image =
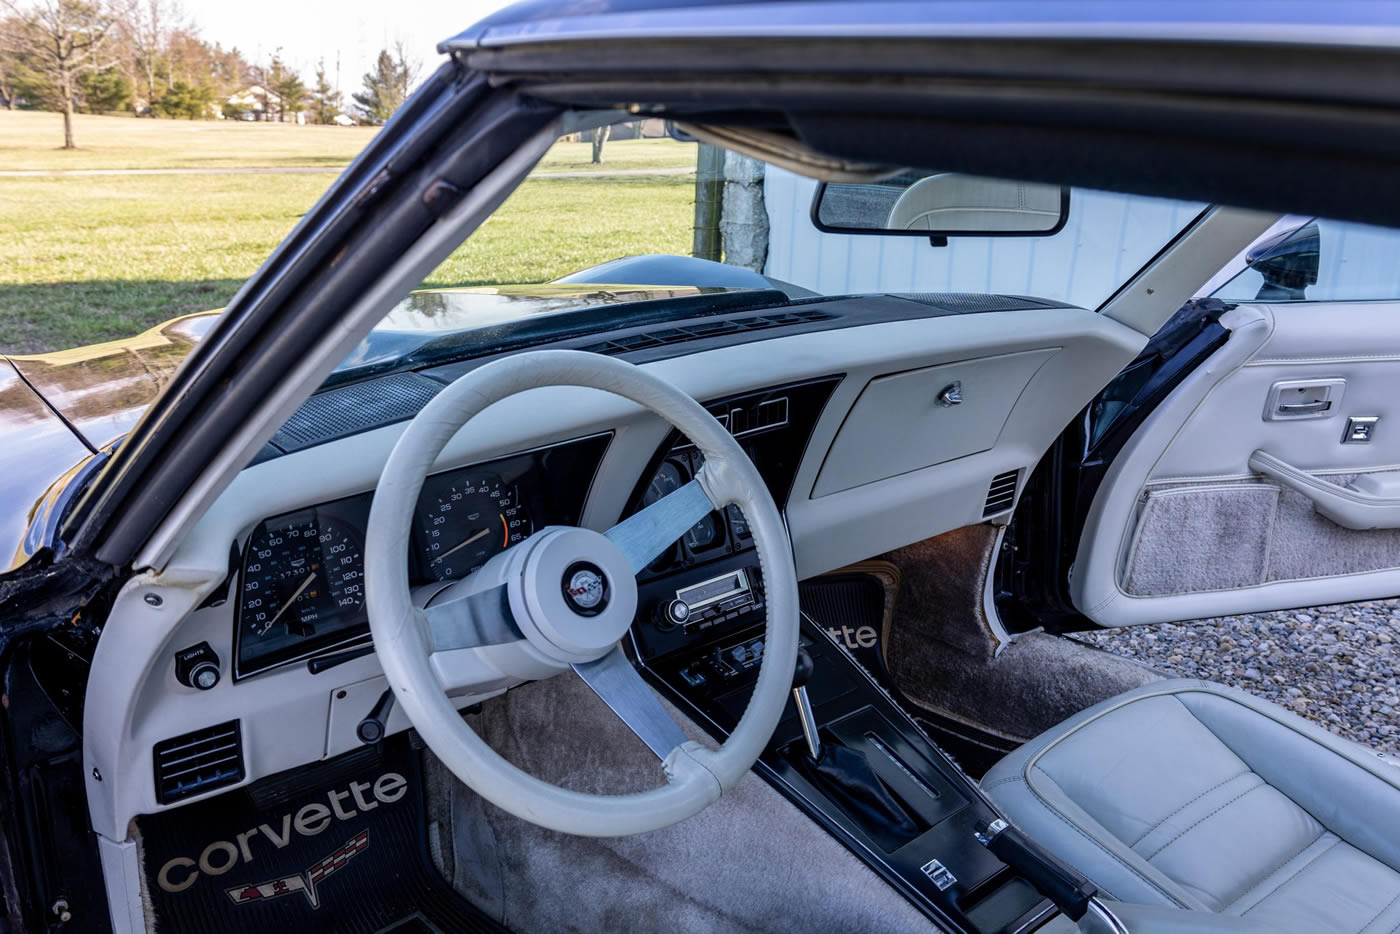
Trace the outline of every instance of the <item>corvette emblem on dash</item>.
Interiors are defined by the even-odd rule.
[[[320,908],[319,883],[346,864],[353,857],[368,847],[368,831],[364,830],[336,850],[301,873],[257,884],[233,887],[225,890],[236,905],[263,901],[300,891],[307,899],[313,909]]]

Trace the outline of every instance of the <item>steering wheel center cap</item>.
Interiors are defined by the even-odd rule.
[[[565,602],[579,615],[587,617],[596,616],[606,608],[609,595],[607,582],[601,569],[586,560],[575,563],[565,570],[563,585]]]
[[[528,541],[521,571],[509,588],[512,612],[522,632],[536,648],[563,665],[589,661],[606,653],[625,635],[635,616],[637,604],[637,586],[629,561],[618,546],[601,533],[579,528],[555,527],[538,532]]]

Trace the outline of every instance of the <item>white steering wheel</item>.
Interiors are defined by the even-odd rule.
[[[376,653],[399,705],[435,754],[457,777],[487,800],[520,818],[551,829],[585,836],[617,836],[659,829],[690,817],[712,803],[747,772],[766,746],[787,702],[798,648],[798,591],[792,554],[781,517],[759,473],[727,430],[685,392],[629,363],[592,353],[556,350],[517,354],[472,370],[442,391],[410,422],[385,465],[371,506],[366,545],[367,610]],[[449,439],[487,406],[522,391],[545,386],[588,387],[621,395],[661,416],[695,443],[706,459],[694,480],[605,532],[551,525],[495,557],[474,574],[434,594],[426,607],[415,606],[408,582],[410,525],[424,479]],[[767,622],[764,657],[751,702],[731,735],[716,751],[688,740],[624,655],[619,644],[637,614],[636,574],[703,517],[730,504],[740,505],[753,533],[765,590]],[[667,784],[641,793],[612,796],[574,792],[534,778],[502,759],[466,724],[447,694],[482,694],[565,671],[571,667],[663,761]]]

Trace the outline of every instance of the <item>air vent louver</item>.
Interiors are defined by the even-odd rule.
[[[831,320],[839,316],[831,313],[819,311],[796,311],[720,319],[635,333],[584,346],[578,349],[608,355],[615,355],[711,337]]]
[[[154,776],[157,799],[160,804],[169,804],[213,789],[238,783],[245,777],[239,721],[235,720],[162,741],[154,747]]]
[[[983,517],[986,518],[1009,509],[1014,503],[1017,488],[1018,470],[1013,470],[997,475],[990,484],[984,508]]]

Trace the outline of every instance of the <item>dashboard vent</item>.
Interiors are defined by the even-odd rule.
[[[897,297],[953,312],[963,314],[996,312],[1061,307],[1067,307],[1060,303],[1014,295],[967,293],[893,293]]]
[[[235,720],[162,741],[154,746],[154,776],[157,800],[160,804],[169,804],[213,789],[238,783],[245,777],[239,720]]]
[[[788,423],[789,411],[789,399],[784,396],[763,401],[754,406],[743,407],[737,406],[730,409],[726,423],[729,430],[735,437],[741,437],[771,428],[779,427]]]
[[[991,481],[984,508],[983,517],[986,518],[1011,508],[1015,499],[1019,471],[1013,470],[998,475]]]
[[[832,320],[840,316],[822,311],[794,311],[768,314],[726,318],[679,326],[674,326],[625,335],[580,347],[581,350],[613,356],[631,352],[712,337]]]

